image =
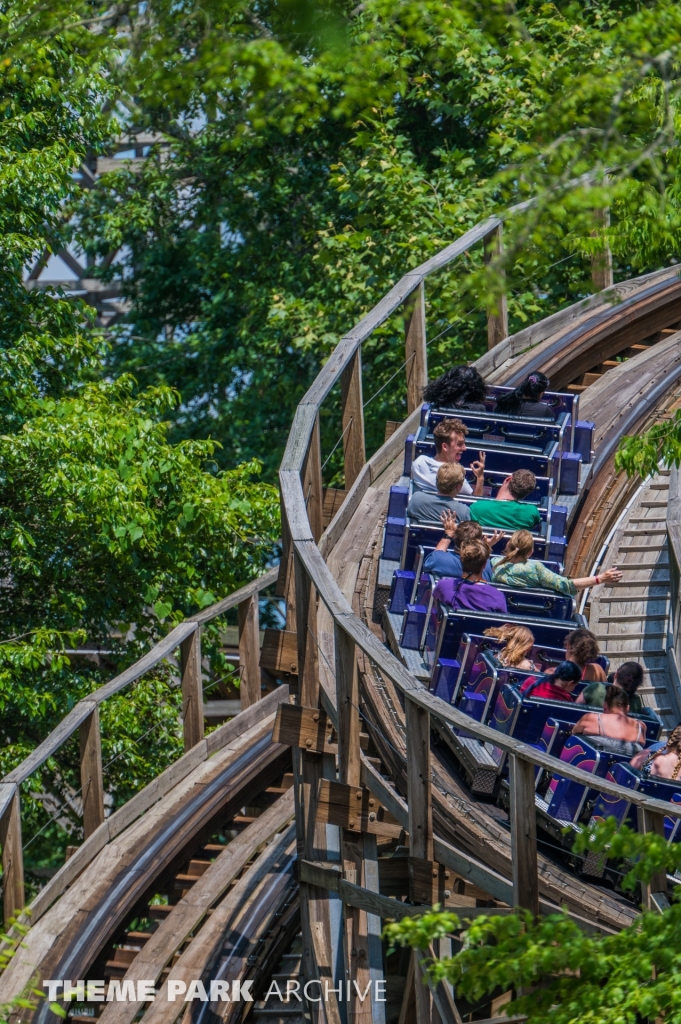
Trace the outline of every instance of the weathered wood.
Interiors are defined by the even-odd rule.
[[[98,707],[96,706],[89,716],[81,725],[79,731],[80,755],[81,795],[83,810],[83,819],[84,837],[86,841],[104,821],[104,795],[102,765],[101,742]]]
[[[321,449],[319,417],[317,415],[312,429],[308,451],[303,466],[301,476],[304,498],[309,525],[314,541],[319,542],[323,532],[323,494],[321,460]]]
[[[22,783],[62,746],[88,717],[96,706],[94,694],[75,705],[59,724],[37,748],[3,779],[4,784]]]
[[[354,832],[363,832],[395,838],[400,838],[403,830],[400,824],[386,811],[369,791],[363,788],[352,786],[326,779],[321,779],[317,793],[316,820],[324,823],[335,824]]]
[[[425,982],[421,961],[423,954],[420,950],[412,949],[412,957],[414,961],[414,981],[416,1012],[415,1019],[417,1024],[432,1024],[432,1003],[431,994],[429,989]]]
[[[488,308],[487,317],[488,350],[492,349],[502,342],[508,337],[508,321],[507,300],[505,292],[505,274],[501,265],[501,261],[503,249],[502,232],[501,222],[485,239],[485,263],[491,267],[497,278],[493,305]]]
[[[0,845],[2,849],[4,922],[5,928],[24,906],[24,878],[19,786],[16,786],[13,795],[0,819]]]
[[[372,993],[376,994],[378,984],[385,981],[385,976],[381,938],[382,928],[380,915],[368,912],[366,916],[367,926],[367,956]],[[372,835],[365,834],[363,840],[365,887],[368,891],[378,894],[380,889],[379,882],[378,858],[376,838]],[[372,1006],[372,1024],[386,1024],[386,1003],[375,1001]]]
[[[319,704],[319,669],[318,662],[319,656],[317,640],[317,602],[316,591],[312,588],[307,571],[297,551],[294,551],[294,569],[296,604],[296,621],[297,629],[296,638],[299,682],[298,689],[298,703],[303,706],[317,708]]]
[[[289,790],[229,844],[191,888],[174,907],[144,946],[126,972],[125,979],[158,981],[164,968],[205,917],[208,910],[222,895],[246,866],[258,847],[272,839],[293,817],[293,791]],[[101,1015],[102,1024],[131,1024],[140,1008],[134,1001],[107,1003]]]
[[[512,847],[513,893],[515,906],[528,910],[536,917],[539,913],[539,890],[536,833],[535,788],[535,772],[532,764],[510,755],[510,815]]]
[[[422,393],[428,379],[427,366],[425,299],[425,294],[422,282],[411,294],[405,303],[404,309],[405,331],[405,352],[407,388],[407,406],[409,415],[422,404]]]
[[[302,748],[304,750],[321,753],[336,753],[339,745],[331,740],[333,728],[332,723],[324,712],[318,708],[303,707],[298,705],[283,704],[278,707],[272,741]]]
[[[345,487],[348,491],[355,482],[365,462],[365,448],[362,379],[361,347],[358,347],[348,362],[341,375],[342,417]]]
[[[602,251],[591,255],[591,274],[594,291],[599,292],[612,286],[614,282],[613,273],[612,254],[606,238]],[[599,209],[594,212],[595,220],[599,223],[600,227],[592,232],[592,236],[597,237],[610,226],[610,214],[608,209]]]
[[[451,894],[452,884],[450,871],[440,864],[431,860],[423,860],[417,857],[409,856],[408,861],[409,883],[409,892],[410,900],[414,903],[421,903],[429,905],[446,903]]]
[[[181,660],[182,692],[182,710],[184,745],[185,751],[189,750],[203,739],[204,733],[202,673],[201,668],[201,650],[200,627],[197,626],[193,633],[180,644]]]
[[[323,524],[325,532],[337,513],[341,508],[348,494],[348,490],[330,487],[323,487]]]
[[[261,696],[259,610],[259,599],[257,593],[238,604],[239,656],[240,696],[242,710],[246,709],[258,701]]]
[[[645,905],[651,910],[656,909],[653,897],[661,893],[666,895],[668,886],[666,869],[662,868],[652,873],[651,880],[642,886]],[[641,831],[647,834],[652,833],[664,838],[665,834],[664,825],[664,815],[643,809],[641,813]]]
[[[428,712],[414,702],[409,695],[405,702],[406,720],[408,800],[409,818],[410,856],[424,860],[433,861],[432,805],[430,747],[430,724]]]
[[[415,990],[416,970],[416,963],[413,951],[409,953],[409,960],[405,986],[399,1015],[398,1024],[413,1024],[416,1018],[416,994]]]
[[[353,641],[338,624],[334,624],[336,691],[336,701],[338,713],[339,761],[339,776],[342,783],[356,787],[360,785],[360,751],[359,686],[355,645]]]

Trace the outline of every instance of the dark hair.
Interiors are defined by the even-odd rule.
[[[467,520],[457,524],[455,532],[455,546],[459,547],[464,544],[483,539],[483,532],[480,524],[471,520]]]
[[[529,496],[536,489],[536,476],[532,471],[525,469],[519,469],[512,474],[509,486],[509,490],[515,500],[521,500]]]
[[[573,654],[580,664],[586,665],[589,662],[595,661],[599,654],[600,650],[595,635],[590,631],[584,627],[580,627],[569,633],[565,638],[563,646]]]
[[[485,383],[479,372],[473,366],[459,365],[453,367],[440,376],[426,385],[423,390],[423,399],[436,407],[464,407],[468,402],[483,403],[487,395]]]
[[[604,707],[617,708],[625,712],[629,709],[630,703],[629,694],[623,689],[615,685],[610,684],[606,688],[604,700]]]
[[[519,415],[522,410],[522,403],[527,400],[538,401],[550,385],[549,377],[538,371],[534,371],[521,384],[512,391],[501,396],[496,403],[496,412],[508,415]]]
[[[643,669],[637,662],[624,662],[615,672],[616,683],[629,697],[633,696],[643,680]]]
[[[576,683],[580,681],[582,673],[578,665],[571,661],[566,660],[560,663],[553,674],[547,677],[552,681],[559,680]]]
[[[433,434],[437,452],[439,453],[442,447],[443,443],[450,443],[451,435],[456,434],[461,435],[465,438],[468,433],[468,429],[459,419],[445,419],[438,423],[434,429]]]
[[[480,574],[485,567],[490,556],[490,550],[488,544],[482,539],[465,542],[460,549],[460,558],[463,571],[467,573]]]

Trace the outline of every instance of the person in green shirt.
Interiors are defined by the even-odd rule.
[[[493,577],[494,581],[516,589],[533,588],[552,590],[565,595],[574,596],[581,590],[604,584],[610,584],[618,582],[622,579],[623,573],[615,567],[595,576],[571,579],[553,572],[539,561],[532,559],[534,547],[534,537],[528,530],[520,530],[513,533],[506,546],[503,556],[492,557]]]
[[[494,500],[490,499],[479,499],[471,506],[471,519],[483,526],[514,531],[522,529],[533,529],[540,523],[539,509],[535,505],[522,501],[535,491],[536,485],[536,475],[528,470],[522,469],[516,471],[505,479]]]
[[[635,714],[641,713],[644,707],[642,699],[636,692],[643,680],[643,669],[637,662],[625,662],[617,669],[612,677],[612,684],[625,692],[629,698],[629,710]],[[577,703],[582,703],[595,707],[603,707],[606,694],[607,683],[594,681],[587,684],[587,685],[577,699]]]

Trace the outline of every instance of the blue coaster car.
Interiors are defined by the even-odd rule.
[[[423,561],[417,567],[417,560],[419,556],[419,549],[423,548],[422,559],[435,548],[439,541],[445,536],[443,528],[439,525],[429,524],[420,524],[407,520],[402,537],[402,543],[400,559],[400,569],[420,573]],[[535,544],[535,557],[542,561],[555,571],[556,561],[547,559],[549,541],[547,537],[547,522],[542,522],[536,530],[532,531]],[[506,544],[506,538],[502,538],[493,549],[494,553],[501,554]]]
[[[667,801],[677,804],[681,802],[681,780],[670,781],[653,777],[645,777],[627,763],[614,763],[609,769],[605,777],[609,780],[629,789],[640,792],[660,800]],[[613,816],[619,824],[625,823],[638,831],[638,808],[625,798],[619,799],[600,793],[597,798],[592,813],[591,822],[603,821]],[[681,819],[665,816],[664,821],[665,835],[668,841],[681,842]]]
[[[438,423],[445,419],[456,418],[463,422],[468,429],[467,446],[471,447],[478,443],[492,441],[525,448],[529,447],[542,452],[548,443],[556,441],[560,450],[569,450],[572,435],[570,417],[566,412],[559,413],[555,421],[468,410],[460,410],[453,412],[449,410],[429,407],[425,415],[426,422],[422,424],[430,435]]]

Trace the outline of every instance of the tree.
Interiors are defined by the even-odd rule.
[[[86,308],[59,295],[24,287],[24,267],[42,254],[56,251],[69,241],[69,218],[78,193],[72,175],[88,151],[100,149],[115,127],[104,108],[112,101],[111,49],[75,19],[75,4],[46,8],[18,2],[4,6],[0,19],[0,283],[0,601],[4,626],[0,646],[1,776],[18,764],[83,696],[139,657],[181,619],[261,573],[271,558],[279,532],[277,492],[258,480],[261,465],[253,460],[225,472],[215,466],[216,443],[206,439],[169,443],[169,419],[180,404],[179,394],[166,387],[140,388],[129,374],[113,380],[105,372],[106,341],[91,332]],[[181,749],[181,700],[175,673],[166,665],[102,706],[105,789],[114,808],[158,773]],[[64,844],[80,836],[77,736],[23,786],[24,832],[29,868],[58,865]],[[206,649],[216,676],[230,671],[220,651],[219,622],[206,636]]]
[[[542,192],[547,196],[534,212],[508,223],[506,237],[511,331],[590,291],[589,256],[605,244],[594,210],[609,205],[614,215],[608,237],[623,276],[677,256],[679,239],[676,177],[679,4],[600,2],[584,5],[486,3],[370,0],[360,5],[263,2],[257,10],[232,0],[189,0],[180,8],[150,2],[141,20],[128,13],[130,54],[117,77],[122,96],[131,97],[129,125],[164,133],[169,145],[152,150],[142,173],[112,173],[83,199],[84,246],[100,258],[120,248],[127,256],[101,273],[121,277],[133,309],[118,330],[110,364],[113,373],[134,372],[142,382],[181,387],[186,403],[175,419],[175,437],[212,435],[221,441],[224,465],[262,454],[268,474],[275,472],[294,405],[338,340],[403,272],[434,253],[488,213]],[[453,362],[478,356],[484,347],[484,312],[499,283],[499,265],[484,275],[479,251],[473,251],[428,286],[431,377]],[[385,418],[400,419],[406,410],[400,318],[392,317],[364,348],[369,448],[381,442]],[[340,433],[337,403],[324,409],[324,449],[328,452]],[[567,182],[588,172],[594,177],[580,189],[565,189]],[[340,482],[338,450],[326,476]]]
[[[507,1015],[525,1014],[529,1024],[572,1024],[577,1021],[607,1024],[643,1020],[678,1021],[681,1010],[678,975],[681,958],[681,903],[676,901],[661,914],[646,912],[628,927],[613,935],[585,934],[563,911],[534,922],[529,914],[477,918],[464,927],[459,943],[459,952],[447,959],[428,958],[428,969],[433,981],[445,979],[454,984],[457,998],[479,1005],[494,996],[512,990],[514,998],[502,1008]],[[624,887],[633,888],[638,880],[649,880],[661,866],[673,873],[681,862],[678,848],[656,835],[638,835],[624,826],[618,833],[614,818],[580,834],[573,850],[578,853],[602,851],[619,863],[624,860],[629,868],[623,879]],[[436,912],[388,925],[384,931],[392,945],[408,945],[427,952],[433,940],[461,930],[461,922],[454,913]]]

